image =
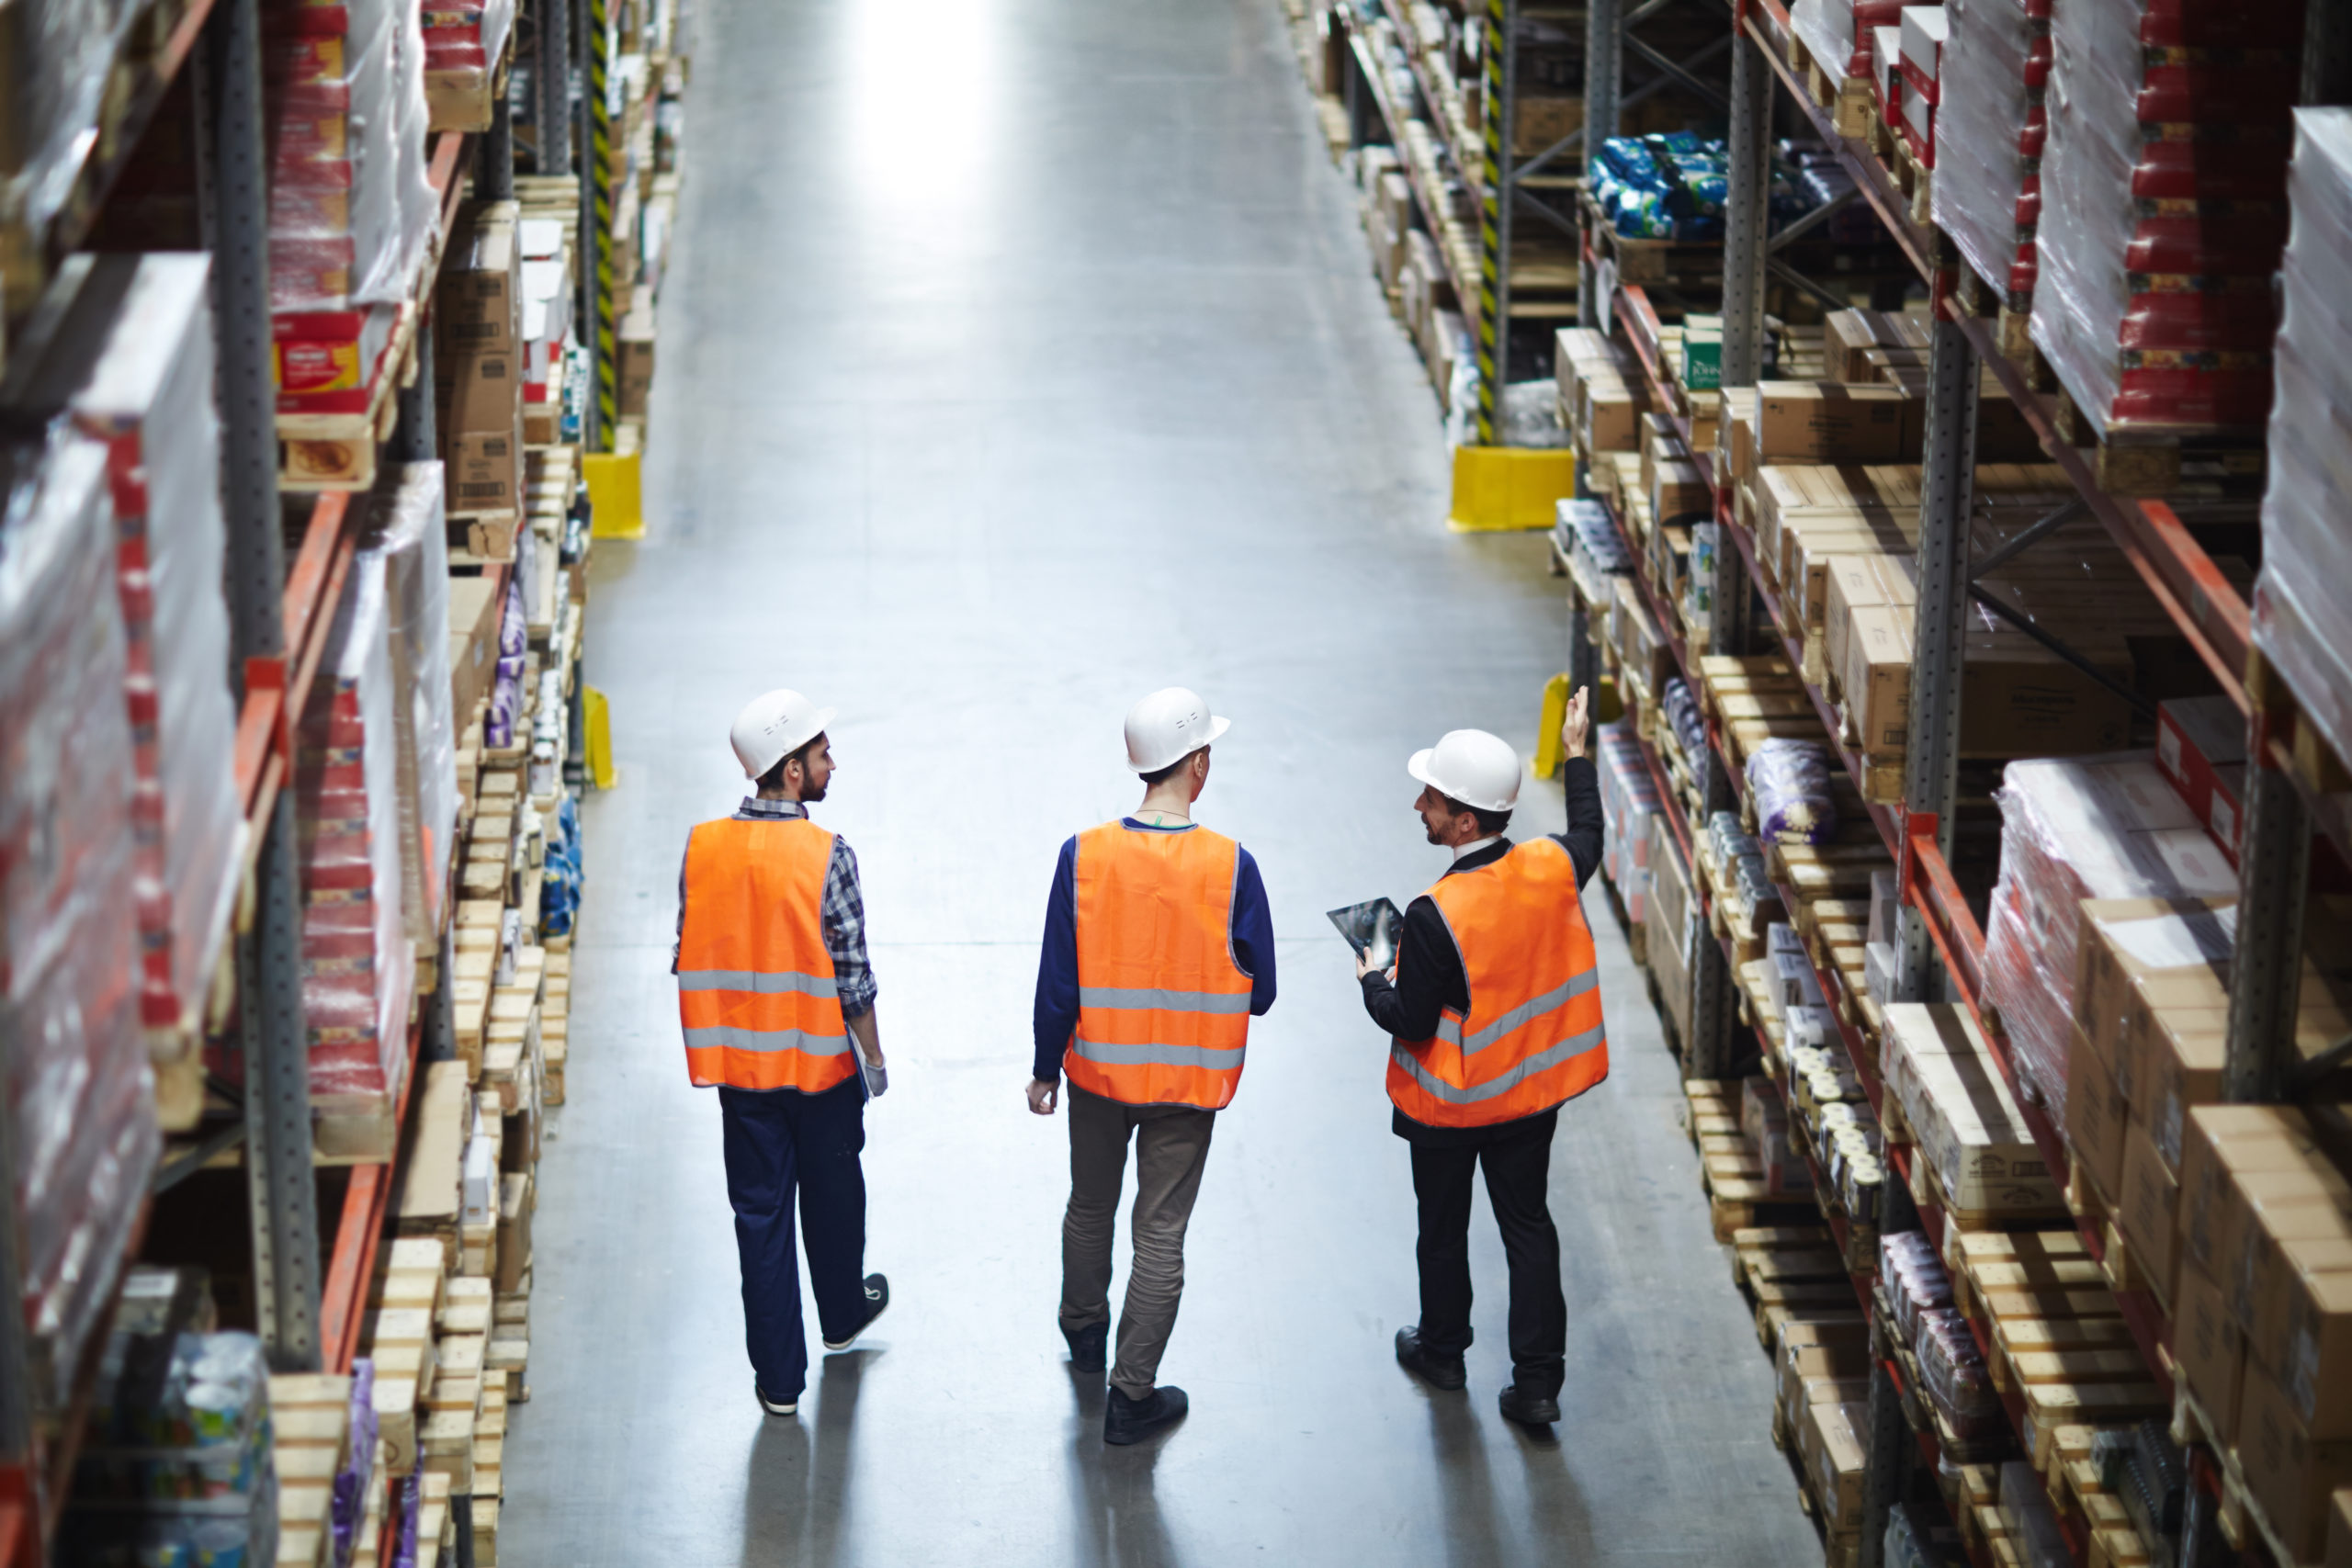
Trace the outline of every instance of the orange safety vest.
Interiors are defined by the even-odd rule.
[[[1239,851],[1238,842],[1199,827],[1175,831],[1137,831],[1115,820],[1079,834],[1075,860],[1075,929],[1080,1011],[1064,1062],[1072,1085],[1129,1105],[1181,1104],[1214,1111],[1230,1104],[1241,1075],[1250,1020],[1251,980],[1233,958],[1229,931]]]
[[[684,919],[678,958],[679,1001],[690,1078],[695,1086],[757,1090],[789,1089],[814,1095],[849,1078],[855,1066],[831,960],[823,939],[820,908],[835,836],[804,818],[729,819],[706,822],[692,830],[685,857]]]
[[[1394,1042],[1386,1082],[1391,1100],[1406,1116],[1425,1125],[1460,1127],[1493,1124],[1543,1112],[1577,1096],[1607,1076],[1608,1055],[1593,942],[1582,913],[1573,860],[1557,840],[1543,838],[1511,847],[1500,859],[1475,870],[1446,875],[1429,890],[1453,937],[1464,965],[1471,1010],[1466,1018],[1447,1008],[1430,1039]]]

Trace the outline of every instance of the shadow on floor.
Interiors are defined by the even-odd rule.
[[[804,1394],[798,1418],[772,1418],[763,1423],[752,1446],[744,1500],[741,1564],[790,1564],[794,1568],[828,1568],[853,1561],[854,1542],[844,1542],[843,1526],[850,1515],[855,1415],[865,1366],[879,1350],[864,1349],[823,1357],[816,1385]]]

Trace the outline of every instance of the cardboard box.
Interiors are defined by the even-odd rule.
[[[460,208],[445,250],[435,290],[434,319],[436,350],[452,354],[520,350],[520,247],[518,242],[519,205],[513,201],[491,202],[468,201]]]
[[[519,508],[522,460],[518,421],[515,427],[497,434],[454,435],[447,442],[445,453],[447,512],[452,515]]]
[[[1917,317],[1871,310],[1851,310],[1829,312],[1824,319],[1824,351],[1829,375],[1837,380],[1852,383],[1871,381],[1867,355],[1873,350],[1905,350],[1924,361],[1930,345],[1928,325]]]
[[[1843,1404],[1828,1403],[1806,1405],[1804,1426],[1808,1435],[1808,1473],[1829,1530],[1834,1533],[1853,1529],[1860,1519],[1862,1483],[1868,1453],[1869,1409],[1867,1401]]]
[[[2245,1354],[2245,1337],[2226,1308],[2222,1290],[2194,1262],[2184,1262],[2178,1270],[2173,1317],[2173,1352],[2177,1374],[2185,1378],[2215,1428],[2214,1437],[2225,1446],[2234,1440]]]
[[[1765,381],[1758,384],[1758,456],[1765,464],[1785,459],[1836,463],[1891,463],[1916,460],[1917,453],[1905,451],[1905,395],[1896,389],[1826,382]]]
[[[2304,1427],[2286,1393],[2256,1365],[2243,1380],[2236,1453],[2249,1487],[2296,1562],[2306,1562],[2317,1557],[2325,1540],[2333,1492],[2352,1483],[2352,1442],[2318,1440]]]
[[[2066,1137],[2077,1175],[2087,1175],[2101,1198],[2109,1200],[2121,1189],[2129,1110],[2103,1057],[2077,1028],[2069,1058],[2066,1105]]]
[[[1942,1004],[1899,1003],[1886,1009],[1882,1064],[1887,1091],[1897,1096],[1922,1157],[1939,1183],[1946,1207],[1964,1214],[2020,1216],[2064,1212],[2060,1190],[1972,1018],[1964,1010]]]
[[[2156,1153],[2153,1142],[2144,1132],[2135,1130],[2128,1134],[2117,1217],[2159,1300],[2168,1304],[2175,1297],[2174,1279],[2178,1253],[2175,1242],[2178,1183]]]
[[[2250,1201],[2246,1226],[2231,1272],[2222,1276],[2225,1302],[2242,1330],[2260,1347],[2254,1354],[2274,1376],[2286,1376],[2298,1300],[2325,1293],[2305,1278],[2352,1270],[2352,1213],[2337,1196],[2305,1196],[2273,1201]]]
[[[2217,1105],[2192,1108],[2187,1115],[2180,1172],[2179,1230],[2184,1252],[2215,1274],[2224,1269],[2242,1246],[2235,1228],[2244,1211],[2235,1194],[2251,1179],[2279,1172],[2301,1176],[2325,1163],[2301,1111],[2287,1106]]]
[[[621,418],[645,417],[656,362],[655,319],[650,311],[633,311],[619,321],[616,331],[617,407]]]
[[[2327,1533],[2324,1568],[2352,1568],[2352,1487],[2341,1488],[2334,1495]]]
[[[503,434],[513,429],[521,408],[521,355],[509,348],[469,353],[452,353],[435,357],[435,427],[443,437]]]

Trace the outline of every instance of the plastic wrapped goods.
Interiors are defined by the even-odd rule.
[[[2011,761],[1996,795],[2003,816],[2001,861],[1986,933],[1985,993],[1999,1013],[2029,1094],[2047,1104],[2052,1122],[2064,1126],[2067,1055],[2072,1039],[2079,903],[2086,898],[2234,896],[2237,874],[2158,770],[2151,751],[2093,759]]]
[[[296,777],[298,821],[303,842],[303,993],[310,1043],[312,1102],[328,1111],[366,1111],[401,1089],[413,955],[402,914],[399,750],[383,556],[356,557],[301,721]]]
[[[1627,919],[1637,929],[1645,922],[1649,878],[1650,820],[1660,809],[1655,780],[1646,768],[1630,721],[1620,721],[1596,728],[1596,748],[1604,813],[1602,865],[1624,904]]]
[[[2282,268],[2283,326],[2276,347],[2277,394],[2270,415],[2267,489],[2261,507],[2264,567],[2254,601],[2256,642],[2286,675],[2304,710],[2341,756],[2352,756],[2352,609],[2341,586],[2352,579],[2352,534],[2343,521],[2342,496],[2352,491],[2352,371],[2339,347],[2352,338],[2345,324],[2352,312],[2352,109],[2299,109],[2289,193],[2294,219]]]
[[[1828,761],[1819,742],[1775,737],[1758,745],[1747,759],[1747,781],[1755,799],[1759,839],[1787,844],[1819,844],[1836,837],[1838,818],[1831,793]]]
[[[90,1437],[80,1457],[58,1561],[78,1564],[205,1563],[258,1568],[275,1559],[277,1532],[277,1493],[266,1364],[257,1337],[241,1333],[118,1334],[110,1339],[100,1372]]]
[[[1963,1316],[1948,1306],[1923,1312],[1919,1317],[1915,1346],[1924,1391],[1951,1430],[1963,1438],[1996,1437],[2009,1429],[2007,1414],[1992,1383],[1984,1355]]]
[[[1934,222],[1953,240],[1972,271],[2004,290],[2013,310],[2026,307],[2034,287],[2041,201],[2041,160],[2047,122],[2044,97],[2051,60],[2050,0],[1945,0],[1950,34],[1939,79],[1939,159],[1930,196]]]
[[[1944,1267],[1922,1232],[1909,1231],[1882,1235],[1880,1274],[1896,1330],[1906,1343],[1916,1343],[1924,1316],[1938,1310],[1949,1310],[1952,1300],[1950,1280]]]
[[[385,582],[398,768],[401,905],[410,938],[430,942],[438,930],[453,851],[458,803],[449,645],[448,585],[442,464],[428,461],[390,468],[377,493],[369,533],[362,544],[361,559],[380,562]]]
[[[2291,6],[2249,6],[2217,0],[2107,0],[2054,6],[2037,288],[2030,333],[2075,401],[2096,424],[2176,429],[2259,424],[2273,391],[2269,355],[2276,324],[2271,283],[2286,235],[2283,187],[2303,10]]]
[[[109,1296],[159,1149],[150,1068],[139,1021],[132,819],[133,739],[122,695],[128,670],[103,447],[62,428],[49,444],[0,450],[6,506],[0,513],[0,1055],[14,1133],[15,1190],[33,1395],[43,1405],[61,1401],[96,1315]]]
[[[227,933],[244,822],[232,773],[235,712],[228,683],[231,642],[222,581],[226,535],[220,509],[209,258],[199,254],[75,256],[65,264],[15,356],[4,395],[11,409],[40,418],[62,413],[107,449],[109,489],[119,547],[119,585],[128,641],[127,699],[135,736],[138,904],[142,948],[142,1021],[153,1029],[184,1027],[201,1008]]]
[[[1870,77],[1874,58],[1873,37],[1875,28],[1896,27],[1906,0],[1795,0],[1790,8],[1791,27],[1823,72],[1831,77]]]
[[[417,6],[377,0],[331,6],[275,0],[264,9],[264,45],[267,64],[272,310],[281,312],[336,312],[401,300],[432,229],[435,207],[425,172],[423,32]]]
[[[6,50],[0,51],[0,213],[34,230],[44,226],[61,210],[95,136],[113,63],[142,6],[130,0],[17,0],[6,12]]]

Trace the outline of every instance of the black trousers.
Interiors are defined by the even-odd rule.
[[[1516,1137],[1471,1146],[1411,1145],[1411,1160],[1419,1222],[1420,1333],[1424,1343],[1440,1354],[1459,1355],[1473,1343],[1468,1236],[1475,1170],[1483,1164],[1487,1189],[1502,1236],[1509,1272],[1509,1340],[1517,1384],[1528,1394],[1555,1398],[1564,1380],[1566,1313],[1561,1280],[1559,1242],[1547,1204],[1550,1118],[1542,1135]]]
[[[828,1337],[842,1337],[862,1323],[865,1199],[862,1168],[864,1088],[855,1076],[824,1093],[809,1095],[790,1089],[748,1091],[720,1086],[725,1165],[736,1222],[748,1350],[760,1388],[774,1400],[793,1401],[804,1389],[808,1361],[797,1250],[805,1249],[820,1328]],[[796,1247],[795,1207],[801,1233]]]

